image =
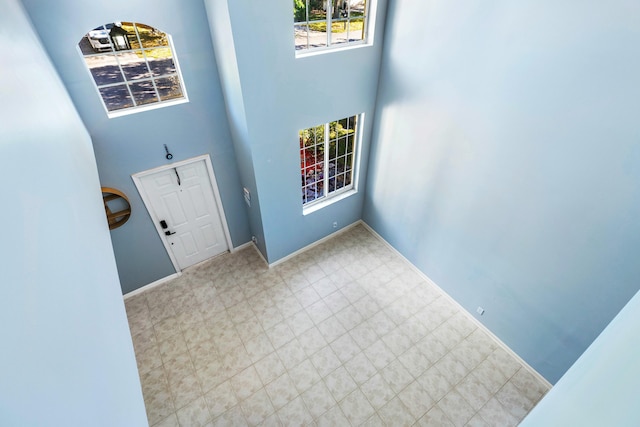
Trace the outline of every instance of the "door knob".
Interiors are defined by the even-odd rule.
[[[168,231],[167,231],[165,231],[165,235],[169,236],[177,233],[174,232]]]

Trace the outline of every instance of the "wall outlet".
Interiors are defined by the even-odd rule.
[[[334,221],[332,225],[334,229],[338,227],[338,225],[337,221]]]
[[[477,311],[477,312],[481,317],[484,314],[485,310],[481,307],[479,306],[476,311]]]

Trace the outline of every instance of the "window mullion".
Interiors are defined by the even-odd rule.
[[[323,196],[328,196],[329,180],[329,170],[328,166],[329,162],[330,140],[329,141],[330,135],[330,123],[325,124],[324,152],[323,169]]]
[[[309,12],[309,4],[310,0],[306,0],[306,6],[305,10],[306,16],[306,39],[307,49],[311,48],[310,47],[310,31]]]
[[[327,47],[332,45],[331,44],[331,37],[332,31],[331,26],[332,20],[331,22],[333,10],[333,0],[326,0],[326,5],[327,3],[326,10],[326,23],[327,43]]]
[[[350,39],[350,30],[351,18],[350,1],[347,1],[347,19],[346,23],[347,31],[347,35],[346,42],[349,43]]]
[[[129,95],[134,107],[136,107],[137,103],[134,97],[130,87],[129,84],[129,80],[127,80],[126,74],[125,74],[121,64],[120,59],[117,53],[115,53],[115,49],[113,49],[113,45],[112,44],[112,48],[114,52],[112,54],[116,60],[117,65],[123,80],[124,85],[128,91]],[[111,44],[111,42],[109,39],[109,43]]]

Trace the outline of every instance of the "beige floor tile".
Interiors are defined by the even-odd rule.
[[[270,397],[273,404],[276,409],[282,408],[299,395],[294,383],[287,372],[285,372],[279,377],[266,385],[265,389]]]
[[[200,397],[177,411],[177,417],[181,426],[200,427],[204,427],[212,418],[204,398]]]
[[[509,380],[532,402],[537,403],[548,390],[545,384],[541,383],[537,378],[523,367]]]
[[[310,305],[306,309],[307,313],[314,323],[317,325],[329,317],[333,315],[333,313],[325,302],[325,301],[321,299]]]
[[[306,406],[314,419],[318,418],[330,409],[336,406],[336,402],[331,393],[323,381],[319,381],[314,385],[303,393],[301,395]]]
[[[356,383],[360,385],[364,383],[377,373],[377,370],[373,364],[368,359],[363,352],[360,352],[350,360],[344,364],[344,366]]]
[[[402,390],[414,380],[413,376],[404,367],[399,360],[395,359],[389,364],[380,371],[385,380],[391,387],[395,393],[399,393]]]
[[[492,397],[492,395],[477,378],[475,375],[468,375],[457,385],[456,389],[474,409],[477,411],[485,405],[488,400]]]
[[[527,413],[532,409],[535,404],[535,401],[533,401],[526,396],[524,392],[520,391],[510,380],[495,394],[495,398],[518,420],[522,420]]]
[[[380,373],[377,373],[360,387],[361,390],[365,396],[376,410],[379,409],[396,396],[395,393],[384,379]]]
[[[277,378],[284,373],[286,369],[280,360],[276,352],[273,352],[265,357],[254,364],[256,370],[261,379],[263,384],[268,384]]]
[[[379,339],[368,348],[364,350],[365,354],[375,367],[379,370],[383,369],[385,367],[395,359],[395,355],[386,345],[383,341]]]
[[[321,377],[309,359],[306,359],[296,366],[289,370],[289,374],[295,386],[299,393],[302,393],[321,380]]]
[[[266,333],[261,333],[245,342],[245,348],[252,362],[255,363],[275,351]]]
[[[308,357],[314,354],[318,351],[325,347],[327,344],[324,338],[318,329],[314,326],[308,330],[298,337],[298,340],[303,349],[305,353]]]
[[[285,321],[283,321],[274,325],[269,329],[266,330],[266,333],[272,344],[275,349],[279,349],[280,348],[295,338],[295,336]]]
[[[518,421],[496,398],[492,398],[477,412],[489,425],[496,426],[512,427],[518,425]]]
[[[340,403],[341,409],[352,425],[359,425],[365,421],[374,414],[375,410],[364,395],[358,388],[344,398]]]
[[[243,400],[243,399],[247,398],[263,387],[263,385],[257,372],[253,365],[252,365],[230,378],[231,385],[239,399]]]
[[[294,339],[289,342],[277,350],[276,351],[281,360],[283,364],[287,369],[291,369],[303,361],[306,357],[302,346],[298,340],[294,338]]]
[[[452,390],[443,397],[437,404],[447,415],[456,427],[462,427],[472,418],[475,413],[475,411],[463,397],[456,391]]]
[[[150,425],[156,424],[175,412],[175,405],[174,407],[172,396],[168,388],[167,389],[155,392],[151,395],[144,396],[144,398],[148,420]]]
[[[240,405],[236,405],[225,412],[218,417],[213,420],[212,425],[215,427],[243,427],[249,425],[245,418]]]
[[[181,277],[125,301],[150,426],[175,426],[312,425],[515,426],[549,389],[527,370],[442,293],[362,226],[357,226],[269,270],[254,248],[226,254],[187,270]]]
[[[432,398],[437,401],[446,395],[453,385],[450,383],[445,374],[441,373],[437,367],[433,366],[423,373],[417,380]]]
[[[343,413],[339,405],[335,405],[330,409],[318,418],[316,421],[318,427],[329,427],[348,426],[349,422]]]
[[[307,409],[301,397],[299,396],[277,411],[278,416],[284,426],[300,426],[309,425],[313,422],[313,418]]]
[[[454,425],[444,412],[440,407],[436,405],[430,410],[421,418],[417,421],[416,425],[422,427],[454,427]]]
[[[257,426],[270,415],[275,412],[275,410],[265,390],[262,388],[241,402],[240,405],[247,421],[250,425]]]
[[[360,348],[350,335],[346,333],[331,343],[330,346],[338,358],[342,363],[346,363],[359,353],[361,351]]]
[[[358,387],[358,386],[344,367],[340,367],[323,379],[327,387],[331,392],[335,400],[339,402]]]
[[[326,319],[317,325],[318,329],[323,336],[327,343],[331,343],[346,333],[347,333],[346,329],[345,329],[335,316],[332,316]]]
[[[341,363],[333,351],[330,346],[326,346],[311,356],[310,359],[319,374],[323,378],[327,376],[336,369],[341,366]]]
[[[238,400],[229,381],[225,381],[212,389],[205,394],[204,397],[209,409],[212,418],[216,418],[235,406],[238,402]]]
[[[434,399],[429,395],[420,382],[414,381],[401,391],[398,396],[413,417],[413,421],[422,417],[435,403]]]
[[[414,424],[415,418],[411,412],[398,397],[395,397],[381,408],[377,412],[385,425],[389,426],[408,427]]]
[[[153,425],[150,427],[180,427],[180,425],[176,414],[172,413],[167,417]]]
[[[363,322],[349,331],[349,334],[357,344],[362,351],[372,345],[378,338],[378,336],[374,328],[372,328],[368,322]]]
[[[287,324],[295,336],[298,337],[306,332],[310,329],[314,327],[315,325],[307,313],[307,312],[301,309],[297,313],[286,319]]]
[[[203,395],[203,392],[198,379],[196,375],[188,375],[177,380],[177,381],[169,383],[169,388],[171,392],[176,409],[180,409],[182,408],[199,397]]]

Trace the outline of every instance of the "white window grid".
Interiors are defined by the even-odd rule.
[[[122,81],[104,84],[98,84],[92,74],[92,79],[97,89],[104,107],[110,115],[117,112],[146,109],[149,105],[172,104],[179,100],[187,100],[186,91],[182,81],[179,67],[172,39],[170,35],[145,24],[130,22],[131,26],[133,26],[136,40],[139,47],[128,49],[117,50],[113,44],[111,38],[106,37],[110,47],[110,51],[87,54],[83,53],[84,58],[111,56],[115,61]],[[128,78],[128,74],[123,67],[122,54],[141,52],[144,64],[149,73],[149,77],[140,77],[133,79]],[[166,59],[172,61],[175,72],[164,73],[155,75],[149,59],[149,52],[159,49],[168,49],[171,55]],[[103,89],[125,87],[130,104],[124,104],[119,108],[109,108]],[[142,39],[138,30],[138,25],[149,27],[162,34],[166,39],[166,45],[161,45],[145,47]],[[150,82],[153,92],[154,100],[138,100],[131,86],[139,85]],[[174,84],[178,89],[178,96],[162,96],[162,91],[158,86],[163,79],[173,80]],[[106,29],[106,24],[101,27]]]
[[[344,14],[337,18],[333,18],[333,0],[323,0],[326,8],[326,18],[318,20],[310,19],[310,4],[312,0],[303,0],[305,3],[305,20],[296,22],[294,17],[294,28],[295,48],[297,51],[306,50],[320,50],[330,48],[334,48],[338,45],[344,45],[365,44],[368,33],[369,4],[371,0],[363,0],[363,15],[351,15],[357,9],[352,9],[352,0],[343,0],[341,3],[345,6],[342,10]],[[324,37],[320,35],[314,35],[309,26],[316,23],[326,23],[326,31]],[[346,36],[338,39],[337,34],[345,34],[332,32],[332,24],[336,22],[343,22],[346,29]],[[363,29],[351,33],[351,23],[356,21],[363,21]],[[350,37],[355,33],[359,33],[359,38],[353,39]],[[299,43],[300,39],[304,43]],[[333,40],[334,35],[336,39]]]
[[[302,185],[302,198],[303,206],[307,207],[332,197],[337,196],[354,188],[355,182],[357,148],[360,135],[361,115],[357,115],[299,131],[300,141],[301,175]],[[337,131],[332,138],[331,133],[332,126],[336,130],[338,125],[344,123],[343,128],[348,131],[340,136]],[[306,136],[310,136],[308,140],[304,140]]]

